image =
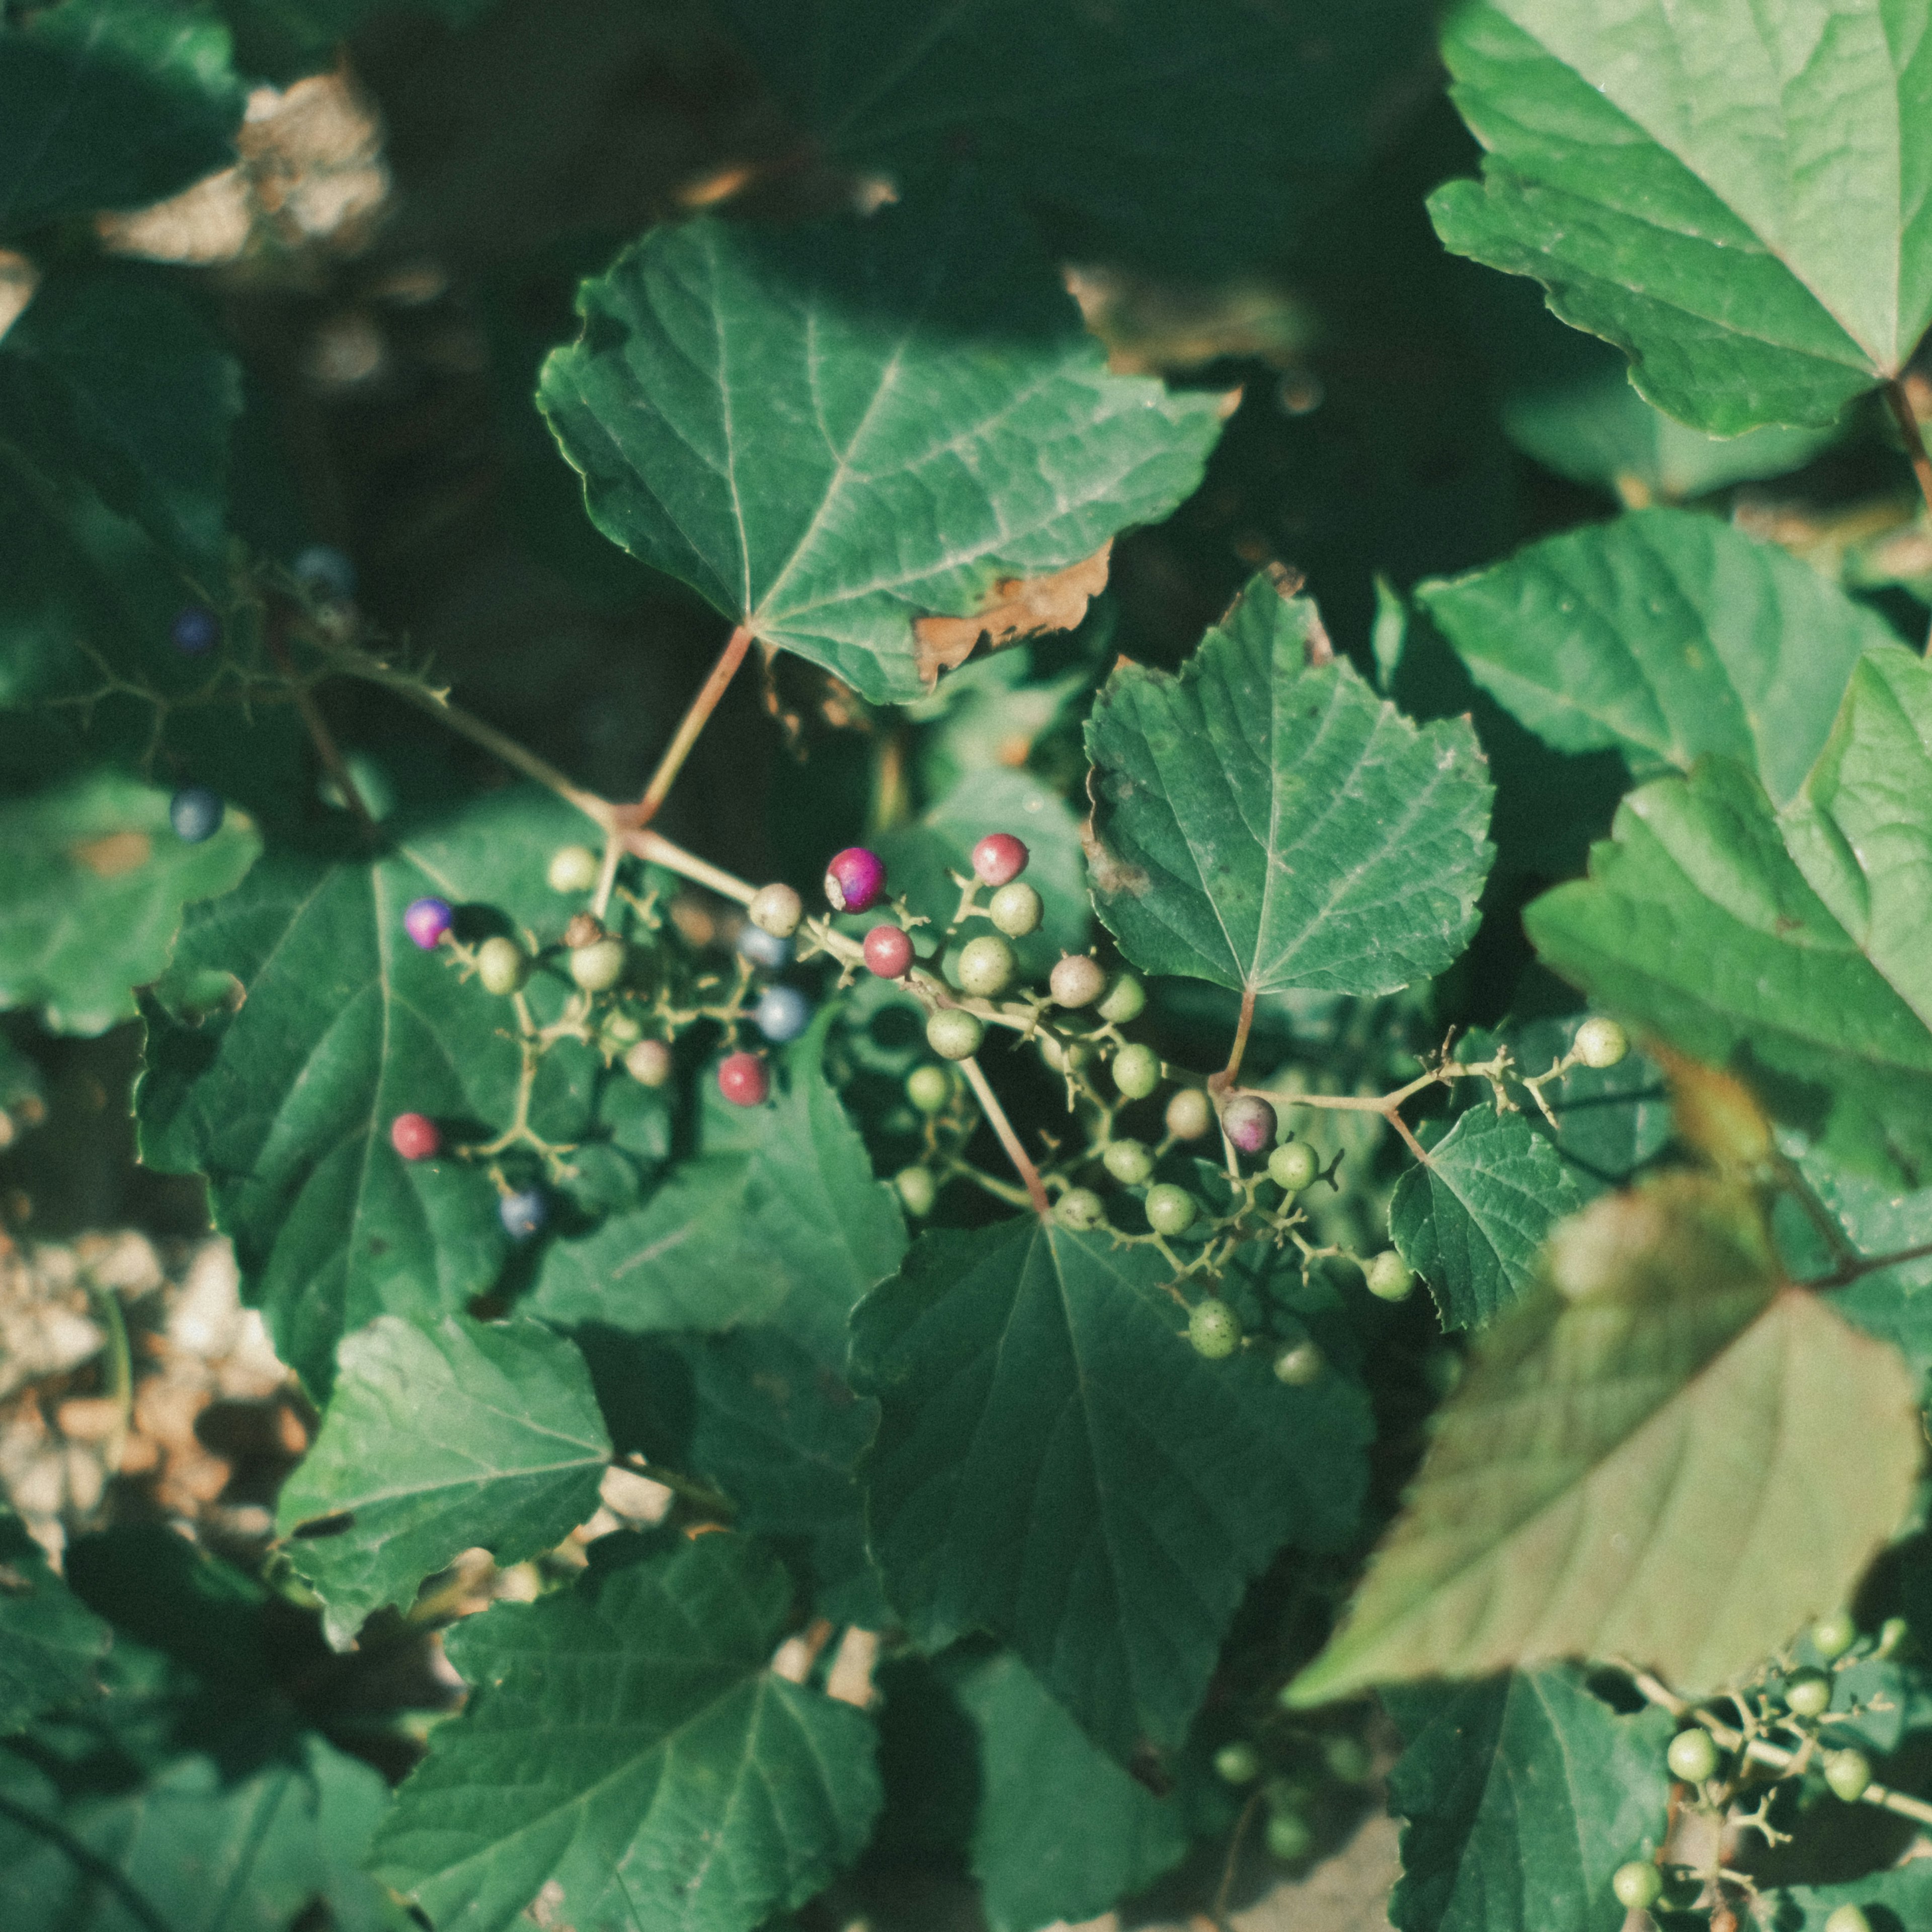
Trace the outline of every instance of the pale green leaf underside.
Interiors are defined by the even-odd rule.
[[[1589,879],[1559,887],[1532,904],[1525,924],[1542,958],[1604,1004],[1696,1058],[1731,1065],[1754,1082],[1772,1112],[1851,1165],[1916,1186],[1932,1178],[1932,674],[1917,657],[1894,645],[1861,658],[1825,749],[1798,796],[1778,814],[1749,775],[1722,760],[1634,792],[1619,810],[1612,838],[1595,848]]]
[[[1319,991],[1366,995],[1393,992],[1447,968],[1469,939],[1493,850],[1484,837],[1492,796],[1484,758],[1467,718],[1417,727],[1375,694],[1345,661],[1310,667],[1306,648],[1319,622],[1310,602],[1282,597],[1265,577],[1253,580],[1221,625],[1210,630],[1178,676],[1127,663],[1118,667],[1100,695],[1087,728],[1097,849],[1089,854],[1096,907],[1130,959],[1148,971],[1202,978],[1232,989]]]
[[[1784,1642],[1808,1617],[1843,1600],[1906,1508],[1922,1454],[1915,1388],[1895,1352],[1856,1332],[1816,1296],[1780,1283],[1754,1209],[1694,1176],[1600,1202],[1557,1234],[1573,1292],[1546,1289],[1492,1328],[1448,1405],[1400,1518],[1376,1554],[1351,1613],[1326,1650],[1292,1687],[1297,1705],[1316,1704],[1381,1683],[1480,1675],[1564,1657],[1623,1657],[1654,1666],[1687,1691],[1720,1684]]]
[[[538,398],[568,458],[583,475],[592,520],[634,556],[688,582],[734,622],[835,672],[872,700],[904,700],[929,687],[913,625],[922,615],[968,616],[996,600],[1001,581],[1046,575],[1088,558],[1124,527],[1161,519],[1193,489],[1220,430],[1220,399],[1112,373],[1046,257],[1016,218],[962,199],[801,229],[764,230],[707,219],[651,232],[579,292],[584,334],[545,362]]]
[[[1444,38],[1457,105],[1488,151],[1484,182],[1450,183],[1430,202],[1437,229],[1452,250],[1543,282],[1559,316],[1624,348],[1643,393],[1684,422],[1723,435],[1771,422],[1826,424],[1855,395],[1899,373],[1932,318],[1932,16],[1927,0],[1848,0],[1765,9],[1748,0],[1718,0],[1690,10],[1641,0],[1586,8],[1564,0],[1486,0],[1457,14]]]
[[[244,877],[262,848],[253,824],[232,812],[212,838],[190,845],[175,834],[169,819],[170,794],[109,768],[82,772],[33,795],[0,802],[0,1008],[30,1006],[52,1031],[94,1034],[136,1015],[134,989],[157,979],[167,964],[186,904],[226,894]]]
[[[583,1359],[573,1344],[531,1321],[494,1326],[450,1314],[433,1323],[386,1316],[343,1339],[335,1386],[315,1442],[280,1492],[277,1522],[293,1568],[323,1600],[331,1640],[346,1645],[368,1616],[385,1604],[407,1610],[422,1580],[470,1546],[484,1546],[506,1564],[550,1549],[593,1512],[611,1448]],[[319,1537],[301,1536],[300,1526],[346,1514],[351,1522]]]
[[[1283,1543],[1332,1548],[1350,1535],[1362,1492],[1370,1422],[1359,1387],[1336,1374],[1305,1390],[1283,1389],[1257,1357],[1210,1364],[1192,1353],[1178,1332],[1180,1312],[1161,1291],[1168,1267],[1149,1249],[1115,1250],[1105,1234],[1081,1237],[1026,1217],[972,1233],[930,1233],[914,1245],[901,1273],[871,1295],[854,1316],[854,1382],[883,1404],[880,1430],[862,1471],[873,1549],[891,1600],[922,1647],[934,1651],[976,1628],[1002,1636],[1106,1750],[1125,1760],[1144,1738],[1172,1747],[1184,1738],[1244,1586]]]
[[[670,1545],[530,1606],[501,1605],[451,1634],[451,1658],[475,1688],[464,1714],[436,1731],[427,1759],[403,1786],[376,1843],[376,1875],[416,1900],[446,1932],[502,1932],[548,1886],[562,1924],[648,1927],[658,1932],[748,1932],[776,1910],[802,1904],[860,1852],[881,1802],[872,1723],[856,1710],[773,1676],[766,1666],[788,1621],[791,1586],[778,1563],[744,1538],[721,1533]]]
[[[1535,543],[1508,560],[1464,577],[1418,586],[1418,597],[1483,687],[1527,728],[1560,752],[1618,749],[1640,781],[1720,752],[1754,770],[1775,802],[1794,795],[1823,745],[1854,666],[1864,651],[1897,641],[1885,622],[1786,553],[1708,516],[1654,508]]]

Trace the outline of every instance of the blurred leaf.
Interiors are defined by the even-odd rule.
[[[1923,1449],[1914,1388],[1894,1352],[1856,1333],[1820,1300],[1783,1280],[1754,1192],[1698,1174],[1679,1173],[1594,1204],[1552,1235],[1550,1286],[1489,1329],[1445,1406],[1402,1514],[1377,1552],[1347,1620],[1289,1694],[1304,1708],[1383,1683],[1478,1674],[1564,1657],[1633,1657],[1691,1694],[1724,1682],[1780,1645],[1808,1618],[1848,1599],[1862,1570],[1904,1517]]]
[[[426,1760],[403,1786],[377,1840],[376,1871],[442,1924],[499,1932],[548,1886],[561,1921],[579,1926],[627,1924],[705,1932],[750,1932],[776,1909],[802,1904],[862,1850],[880,1802],[872,1725],[860,1712],[775,1676],[765,1666],[787,1624],[790,1587],[780,1567],[745,1537],[716,1534],[655,1544],[625,1567],[604,1570],[532,1605],[502,1604],[456,1627],[446,1640],[452,1660],[473,1687],[464,1712],[434,1733]]]
[[[49,1565],[42,1550],[10,1510],[0,1510],[0,1735],[16,1732],[40,1711],[82,1700],[98,1694],[98,1666],[109,1648],[112,1635],[105,1624],[81,1604]]]
[[[1483,181],[1450,182],[1429,204],[1438,232],[1452,250],[1542,283],[1558,315],[1626,350],[1642,393],[1687,424],[1723,436],[1770,423],[1829,424],[1851,398],[1900,373],[1932,319],[1932,206],[1915,185],[1915,156],[1932,136],[1932,67],[1922,54],[1931,20],[1925,0],[1852,0],[1824,22],[1768,16],[1748,0],[1717,0],[1696,9],[1607,13],[1556,0],[1490,0],[1455,14],[1444,40],[1456,105],[1488,152]],[[1724,111],[1705,111],[1717,82]]]

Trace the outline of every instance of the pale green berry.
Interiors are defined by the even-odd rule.
[[[1106,974],[1098,963],[1089,954],[1065,956],[1054,965],[1049,976],[1049,990],[1054,1002],[1066,1008],[1076,1009],[1090,1005],[1099,998],[1106,984]]]
[[[1268,1176],[1287,1193],[1294,1194],[1309,1186],[1319,1174],[1319,1162],[1312,1148],[1306,1142],[1292,1141],[1279,1144],[1270,1155],[1268,1168]]]
[[[928,1018],[926,1034],[929,1047],[942,1058],[952,1060],[962,1060],[976,1053],[984,1040],[984,1026],[976,1016],[958,1007],[941,1007]]]
[[[1106,1224],[1105,1208],[1099,1196],[1089,1189],[1077,1187],[1068,1190],[1054,1207],[1055,1218],[1064,1226],[1078,1231],[1093,1230]]]
[[[560,893],[573,894],[590,891],[597,884],[600,868],[598,857],[587,848],[577,844],[560,848],[552,856],[548,869],[548,881],[552,890]]]
[[[1152,1152],[1142,1141],[1124,1138],[1110,1143],[1102,1154],[1102,1162],[1110,1175],[1124,1185],[1133,1186],[1144,1184],[1155,1171]]]
[[[1612,1889],[1618,1902],[1630,1910],[1647,1910],[1662,1894],[1664,1884],[1662,1874],[1654,1863],[1633,1860],[1618,1868],[1612,1879]]]
[[[1574,1049],[1581,1064],[1593,1070],[1606,1070],[1619,1064],[1628,1054],[1629,1042],[1623,1028],[1614,1021],[1604,1017],[1592,1017],[1580,1024],[1575,1038]]]
[[[631,1047],[624,1056],[624,1066],[632,1078],[646,1088],[659,1088],[668,1082],[674,1069],[670,1049],[662,1040],[645,1040]]]
[[[1242,1331],[1239,1319],[1226,1303],[1216,1298],[1210,1297],[1196,1304],[1191,1311],[1188,1326],[1188,1340],[1198,1354],[1209,1360],[1222,1360],[1234,1354],[1240,1346]]]
[[[1306,1857],[1314,1845],[1312,1830],[1305,1820],[1294,1814],[1283,1812],[1270,1816],[1264,1834],[1270,1854],[1284,1862],[1295,1863]]]
[[[1688,1784],[1702,1784],[1709,1780],[1716,1772],[1719,1760],[1717,1747],[1707,1730],[1695,1727],[1680,1731],[1672,1738],[1666,1750],[1666,1762],[1672,1776]]]
[[[970,994],[984,998],[997,998],[1012,985],[1018,968],[1013,949],[1004,938],[994,934],[984,934],[969,940],[959,952],[957,970],[959,986]]]
[[[572,951],[568,959],[571,974],[576,983],[586,992],[594,993],[608,990],[619,982],[626,970],[626,949],[623,941],[614,937],[607,936]]]
[[[922,1218],[930,1213],[936,1199],[937,1187],[934,1175],[924,1166],[914,1165],[901,1170],[895,1178],[894,1185],[907,1211],[916,1218]]]
[[[1364,1275],[1370,1292],[1385,1300],[1397,1303],[1406,1298],[1413,1289],[1414,1279],[1411,1271],[1393,1250],[1378,1253],[1368,1264]]]
[[[1153,1093],[1161,1081],[1162,1067],[1160,1057],[1145,1045],[1134,1044],[1123,1047],[1114,1056],[1112,1070],[1114,1084],[1123,1095],[1129,1100],[1141,1099]]]
[[[1183,1141],[1199,1138],[1208,1132],[1214,1121],[1213,1108],[1206,1094],[1198,1088],[1183,1088],[1171,1097],[1166,1111],[1165,1124],[1168,1132]]]
[[[1282,1346],[1274,1358],[1273,1366],[1276,1378],[1286,1385],[1294,1387],[1308,1386],[1319,1378],[1326,1364],[1322,1350],[1311,1340],[1304,1340]]]
[[[1126,1024],[1138,1017],[1145,1008],[1148,997],[1144,983],[1132,973],[1121,972],[1113,977],[1096,1010],[1101,1018],[1116,1024]]]
[[[1864,1752],[1852,1748],[1827,1753],[1824,1760],[1824,1773],[1827,1785],[1841,1801],[1849,1803],[1858,1801],[1872,1782],[1873,1767]]]
[[[1813,1649],[1826,1662],[1834,1661],[1850,1650],[1858,1634],[1856,1624],[1848,1612],[1840,1610],[1819,1619],[1813,1626],[1810,1634]]]
[[[1193,1224],[1198,1209],[1194,1198],[1183,1188],[1172,1184],[1161,1184],[1150,1189],[1143,1204],[1149,1224],[1158,1233],[1164,1236],[1178,1235]]]
[[[523,986],[528,965],[527,958],[514,941],[500,935],[485,939],[478,947],[476,958],[478,976],[485,990],[500,996],[512,995]]]
[[[1784,1687],[1784,1696],[1787,1706],[1795,1715],[1805,1719],[1820,1718],[1828,1709],[1832,1697],[1832,1679],[1820,1671],[1801,1669],[1786,1679]]]
[[[1825,1921],[1822,1932],[1874,1932],[1871,1923],[1868,1915],[1857,1905],[1847,1903],[1834,1908]]]
[[[632,1014],[620,1011],[611,1013],[604,1021],[602,1030],[604,1040],[614,1047],[621,1048],[635,1042],[643,1036],[642,1023]]]
[[[1373,1764],[1368,1750],[1358,1738],[1346,1734],[1330,1738],[1323,1747],[1323,1762],[1330,1775],[1344,1784],[1358,1785],[1368,1782],[1373,1773]]]
[[[906,1091],[914,1106],[923,1113],[935,1114],[944,1109],[953,1091],[952,1077],[942,1067],[924,1064],[914,1070],[906,1081]]]
[[[1252,1783],[1260,1773],[1262,1763],[1258,1753],[1252,1744],[1245,1741],[1236,1741],[1224,1745],[1214,1754],[1214,1764],[1216,1774],[1228,1784],[1239,1786]]]
[[[1030,884],[1016,880],[998,889],[988,903],[988,914],[997,930],[1012,938],[1022,938],[1039,929],[1043,918],[1043,904],[1040,894]]]
[[[746,910],[751,922],[774,938],[788,938],[796,931],[803,916],[803,903],[799,893],[788,885],[775,883],[760,888],[753,896]]]

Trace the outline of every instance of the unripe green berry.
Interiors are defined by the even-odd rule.
[[[1858,1636],[1856,1624],[1848,1612],[1840,1610],[1819,1619],[1812,1627],[1810,1635],[1813,1648],[1824,1661],[1832,1662],[1850,1650]]]
[[[1136,1100],[1152,1094],[1160,1082],[1162,1071],[1160,1058],[1149,1046],[1134,1043],[1120,1048],[1114,1058],[1112,1071],[1115,1085],[1126,1098]]]
[[[642,1085],[654,1088],[666,1084],[674,1070],[673,1058],[668,1047],[662,1041],[645,1039],[633,1046],[624,1055],[624,1064],[628,1072]]]
[[[1239,1319],[1226,1303],[1211,1296],[1196,1305],[1190,1313],[1187,1330],[1189,1341],[1198,1354],[1209,1360],[1222,1360],[1234,1354],[1240,1346],[1242,1331]]]
[[[1270,1854],[1284,1862],[1294,1863],[1306,1857],[1314,1845],[1312,1828],[1304,1819],[1294,1814],[1284,1812],[1271,1815],[1268,1820],[1264,1836]]]
[[[1251,1784],[1261,1774],[1262,1760],[1253,1744],[1245,1741],[1236,1741],[1224,1745],[1214,1754],[1214,1764],[1216,1774],[1228,1784],[1238,1786]]]
[[[1062,1196],[1054,1208],[1055,1218],[1064,1226],[1076,1231],[1088,1231],[1105,1225],[1106,1218],[1104,1206],[1099,1196],[1090,1189],[1074,1187]]]
[[[984,1026],[976,1016],[959,1007],[942,1007],[929,1017],[926,1030],[928,1042],[932,1051],[942,1058],[952,1060],[964,1060],[976,1052],[984,1039]]]
[[[586,992],[594,993],[605,991],[615,986],[623,976],[627,961],[625,943],[615,937],[607,936],[572,952],[568,960],[571,974],[576,983]]]
[[[1193,1197],[1182,1187],[1170,1184],[1161,1184],[1149,1189],[1144,1205],[1149,1225],[1163,1237],[1177,1235],[1185,1232],[1196,1221],[1198,1208]]]
[[[952,1078],[943,1067],[924,1064],[915,1069],[908,1077],[905,1091],[915,1107],[924,1114],[937,1114],[947,1105],[953,1090]]]
[[[1373,1764],[1368,1750],[1358,1738],[1344,1734],[1330,1738],[1323,1748],[1323,1762],[1330,1775],[1344,1784],[1358,1785],[1367,1783],[1373,1774]]]
[[[1783,1688],[1786,1703],[1794,1715],[1804,1718],[1815,1718],[1821,1716],[1828,1709],[1832,1697],[1832,1681],[1821,1671],[1801,1669],[1786,1679]]]
[[[1054,1072],[1063,1073],[1077,1070],[1089,1058],[1091,1049],[1086,1042],[1075,1040],[1064,1049],[1054,1036],[1043,1033],[1037,1036],[1037,1043],[1043,1060]]]
[[[613,1048],[626,1048],[642,1038],[643,1024],[634,1014],[618,1010],[610,1014],[604,1021],[602,1029],[603,1040]]]
[[[476,955],[478,976],[484,988],[493,994],[506,997],[516,992],[524,983],[528,963],[526,956],[514,941],[499,935],[484,940]]]
[[[1412,1274],[1396,1251],[1388,1250],[1380,1252],[1371,1259],[1364,1274],[1370,1292],[1385,1300],[1398,1302],[1407,1298],[1414,1285]]]
[[[1042,922],[1044,908],[1040,893],[1030,884],[1016,880],[998,889],[988,904],[992,924],[1000,932],[1015,938],[1026,936],[1037,930]]]
[[[1847,1903],[1834,1908],[1825,1921],[1822,1932],[1873,1932],[1872,1923],[1866,1913],[1857,1905]]]
[[[1304,1340],[1285,1346],[1276,1354],[1272,1366],[1277,1380],[1290,1387],[1308,1386],[1318,1378],[1325,1366],[1325,1359],[1318,1347],[1312,1340]]]
[[[775,938],[789,938],[796,930],[804,914],[801,896],[789,885],[776,883],[762,886],[754,896],[746,910],[752,923]]]
[[[962,989],[976,998],[997,998],[1012,985],[1018,968],[1013,950],[1006,940],[995,934],[984,934],[969,940],[960,951],[958,964],[958,982]]]
[[[1113,977],[1096,1010],[1101,1018],[1116,1024],[1126,1024],[1138,1017],[1145,1008],[1148,997],[1144,983],[1132,974],[1123,971]]]
[[[1306,1142],[1292,1141],[1279,1144],[1270,1154],[1268,1167],[1268,1176],[1287,1193],[1294,1194],[1309,1186],[1319,1174],[1319,1162],[1312,1148]]]
[[[1049,976],[1049,989],[1053,1001],[1066,1008],[1076,1009],[1090,1005],[1102,994],[1106,976],[1097,962],[1088,954],[1064,956],[1054,967]]]
[[[597,883],[600,868],[598,856],[585,846],[574,844],[558,848],[550,860],[546,878],[551,889],[559,893],[572,894],[590,891]]]
[[[1110,1175],[1125,1186],[1144,1184],[1155,1170],[1152,1151],[1139,1140],[1124,1138],[1111,1142],[1102,1154],[1102,1162]]]
[[[1643,1861],[1633,1861],[1620,1866],[1612,1875],[1612,1889],[1618,1902],[1630,1910],[1646,1910],[1660,1898],[1664,1888],[1663,1876],[1655,1864]]]
[[[1198,1088],[1181,1088],[1172,1096],[1166,1110],[1165,1123],[1168,1132],[1181,1140],[1192,1140],[1207,1134],[1214,1120],[1212,1106],[1205,1094]]]
[[[895,1178],[894,1185],[907,1211],[916,1218],[922,1218],[930,1213],[936,1199],[937,1187],[934,1175],[924,1166],[914,1165],[901,1170]]]
[[[1666,1762],[1672,1776],[1687,1783],[1702,1784],[1715,1774],[1719,1761],[1717,1748],[1708,1731],[1694,1726],[1679,1732],[1672,1738],[1666,1751]]]
[[[1827,1753],[1824,1760],[1824,1773],[1828,1786],[1841,1801],[1849,1803],[1858,1801],[1872,1782],[1872,1765],[1864,1753],[1854,1748]]]
[[[1617,1065],[1627,1056],[1629,1042],[1623,1028],[1614,1021],[1604,1017],[1592,1017],[1580,1024],[1575,1038],[1574,1049],[1581,1064],[1593,1070],[1605,1070]]]

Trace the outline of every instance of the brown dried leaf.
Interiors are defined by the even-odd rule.
[[[1001,579],[995,586],[994,600],[974,616],[962,617],[925,616],[914,621],[917,670],[929,688],[943,670],[954,669],[966,661],[983,638],[991,650],[1047,632],[1073,629],[1083,620],[1090,599],[1106,588],[1112,542],[1111,538],[1090,556],[1061,570],[1040,578]]]

